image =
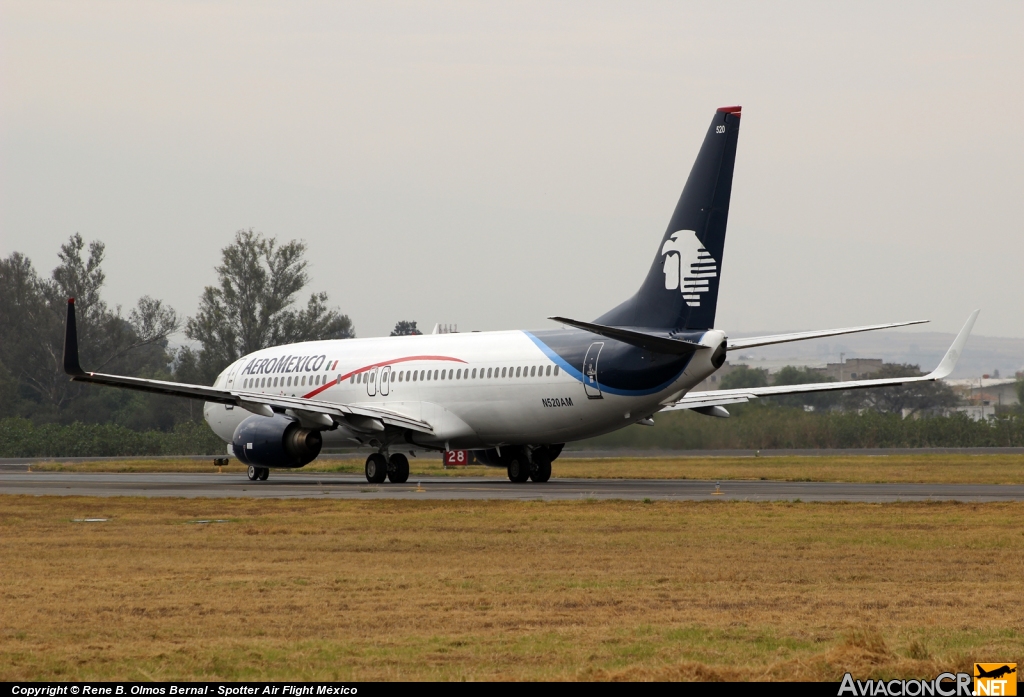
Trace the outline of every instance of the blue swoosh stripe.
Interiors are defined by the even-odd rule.
[[[629,390],[611,387],[599,382],[601,392],[622,396],[647,396],[665,390],[676,381],[688,365],[691,356],[687,360],[683,367],[677,374],[667,381],[653,388],[640,390]],[[549,359],[561,367],[561,369],[583,384],[584,378],[582,372],[572,366],[553,350],[533,334],[527,331],[522,332],[533,341]]]

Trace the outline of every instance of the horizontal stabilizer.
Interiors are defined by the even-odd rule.
[[[727,349],[731,351],[740,349],[826,337],[863,332],[927,323],[929,319],[903,322],[863,326],[848,328],[802,332],[795,333],[734,339],[729,339]]]
[[[632,345],[660,353],[676,355],[684,355],[692,353],[701,348],[709,348],[701,344],[673,338],[660,336],[638,331],[579,321],[556,316],[549,319]]]
[[[943,379],[951,374],[981,310],[974,310],[938,366],[926,376],[861,380],[793,385],[789,385],[696,392],[689,393],[682,398],[666,406],[663,410],[693,409],[746,402],[759,397],[846,390],[899,385]]]

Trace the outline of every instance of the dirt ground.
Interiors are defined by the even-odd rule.
[[[934,677],[940,670],[968,668],[973,661],[1024,661],[1024,570],[1021,559],[1024,504],[830,504],[718,502],[493,502],[205,500],[0,496],[0,680],[205,679],[450,679],[839,679],[848,669],[857,677]]]
[[[603,458],[591,459],[559,458],[553,465],[553,476],[572,478],[613,478],[762,479],[796,481],[841,481],[850,482],[1024,484],[1024,454],[995,454],[973,455],[951,454],[846,455],[755,457],[718,457],[711,453],[702,457],[644,458]],[[58,462],[37,463],[32,466],[33,471],[156,472],[182,472],[215,471],[211,460],[152,460],[127,458],[123,460],[66,463]],[[480,466],[444,469],[439,459],[410,458],[411,475],[506,477],[504,469]],[[363,472],[364,459],[319,459],[298,472],[341,472],[359,474]],[[242,465],[235,461],[223,471],[241,471]]]

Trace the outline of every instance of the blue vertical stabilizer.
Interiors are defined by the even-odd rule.
[[[713,328],[717,302],[741,110],[737,107],[722,107],[716,112],[645,281],[634,296],[594,321],[598,324],[672,330]]]

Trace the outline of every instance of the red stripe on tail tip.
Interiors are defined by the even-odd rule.
[[[739,115],[741,112],[742,106],[724,106],[726,107],[721,107],[716,111],[727,113]]]

